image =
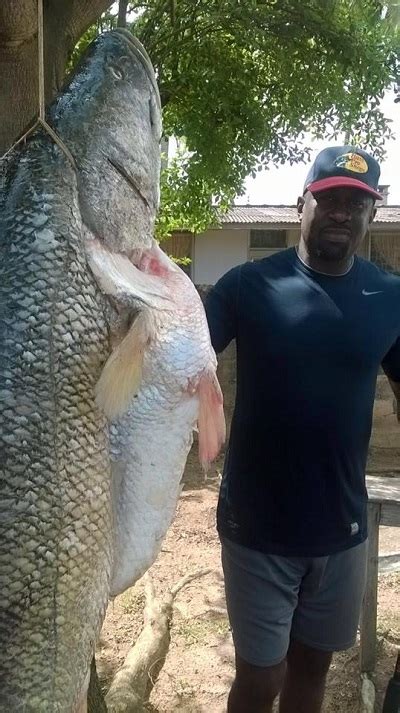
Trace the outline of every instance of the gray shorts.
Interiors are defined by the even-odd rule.
[[[239,656],[250,664],[264,667],[277,664],[285,658],[291,638],[311,647],[326,651],[339,651],[351,647],[355,642],[365,583],[367,552],[367,542],[330,556],[313,558],[270,555],[241,546],[225,538],[221,538],[227,607],[236,651]]]

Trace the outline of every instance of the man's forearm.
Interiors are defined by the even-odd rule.
[[[396,406],[395,409],[395,413],[397,413],[397,419],[400,424],[400,382],[395,382],[390,379],[389,378],[389,382],[395,397]]]

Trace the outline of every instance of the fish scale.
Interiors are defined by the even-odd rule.
[[[56,162],[52,159],[54,200],[47,204],[49,230],[45,235],[35,213],[23,210],[19,233],[13,233],[13,204],[29,203],[33,190],[38,196],[44,188],[40,170],[49,159],[46,138],[37,138],[30,146],[26,160],[20,167],[10,200],[11,211],[3,217],[0,235],[3,258],[0,269],[0,331],[1,335],[0,386],[2,397],[0,403],[0,484],[2,497],[7,503],[7,515],[1,519],[0,573],[2,581],[0,605],[0,667],[1,673],[0,710],[33,712],[72,711],[79,698],[107,602],[112,553],[112,521],[108,435],[105,418],[94,405],[93,388],[109,349],[108,327],[104,317],[104,301],[87,269],[74,178],[71,174],[69,195],[65,189],[65,176],[70,170],[61,158]],[[43,288],[32,295],[32,289],[39,280]],[[93,579],[97,562],[99,571]]]

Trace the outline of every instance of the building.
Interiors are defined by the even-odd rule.
[[[219,226],[196,235],[188,233],[176,233],[162,246],[166,251],[176,257],[189,257],[191,262],[187,269],[195,285],[212,285],[230,268],[246,261],[263,258],[283,249],[297,244],[300,236],[300,227],[296,206],[252,205],[238,205],[233,207],[221,218]],[[387,206],[387,187],[380,186],[385,196],[384,200],[378,208],[377,216],[360,250],[360,255],[372,260],[384,268],[400,273],[400,206]]]

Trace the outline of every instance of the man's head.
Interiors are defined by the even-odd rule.
[[[298,210],[301,217],[301,237],[308,256],[319,262],[345,264],[355,253],[363,239],[376,212],[374,206],[375,200],[382,197],[377,191],[380,172],[379,164],[374,158],[361,149],[349,146],[326,148],[318,155],[306,179],[303,196],[298,199]]]

